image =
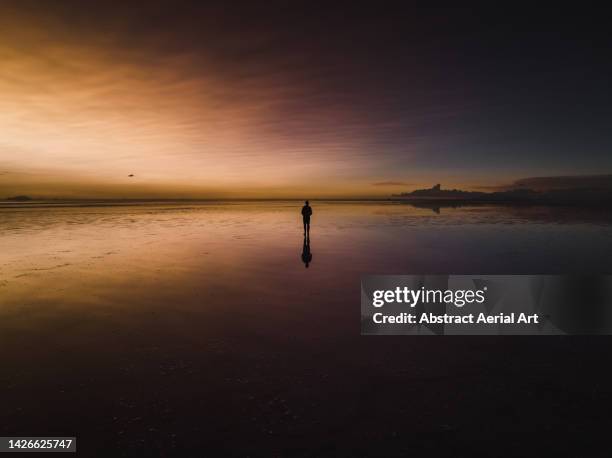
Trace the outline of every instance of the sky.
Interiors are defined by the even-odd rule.
[[[612,107],[609,17],[603,11],[513,9],[425,9],[333,2],[105,2],[5,0],[0,5],[0,197],[21,194],[44,197],[182,198],[257,197],[376,197],[441,183],[446,188],[482,189],[505,185],[531,177],[604,174],[612,171],[611,136]]]

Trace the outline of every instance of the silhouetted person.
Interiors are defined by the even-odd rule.
[[[313,212],[311,207],[309,205],[309,201],[307,200],[306,199],[305,204],[302,208],[301,213],[303,217],[304,231],[304,235],[309,234],[310,226],[310,218]]]
[[[312,260],[312,255],[310,249],[310,242],[309,237],[305,235],[304,238],[302,254],[302,260],[304,263],[306,268],[308,268],[309,264]]]

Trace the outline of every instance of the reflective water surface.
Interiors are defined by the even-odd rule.
[[[612,219],[605,211],[547,207],[466,206],[453,208],[417,207],[400,203],[314,202],[310,244],[304,244],[299,202],[239,202],[40,208],[0,208],[0,390],[2,435],[78,435],[86,446],[104,436],[106,452],[132,453],[147,444],[152,456],[182,450],[188,453],[205,443],[244,452],[271,437],[275,453],[291,449],[294,437],[308,435],[323,451],[333,441],[394,444],[401,436],[398,422],[412,429],[434,431],[489,429],[548,430],[567,426],[563,419],[574,414],[574,427],[594,428],[585,415],[576,426],[575,418],[586,406],[611,402],[610,376],[596,356],[611,345],[602,340],[498,338],[359,337],[359,283],[361,274],[401,274],[612,273]],[[584,380],[563,376],[569,372],[595,378],[586,393]],[[501,425],[482,421],[492,416],[503,419]],[[243,439],[227,443],[237,433]]]

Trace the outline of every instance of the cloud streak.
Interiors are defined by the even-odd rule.
[[[383,182],[378,182],[372,183],[372,186],[388,186],[392,187],[397,186],[408,186],[411,184],[403,181],[381,181]]]

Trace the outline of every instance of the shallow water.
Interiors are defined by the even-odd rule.
[[[482,428],[495,430],[496,425],[482,424],[482,418],[505,411],[504,429],[535,430],[557,427],[581,406],[566,403],[578,396],[584,402],[604,403],[610,401],[610,375],[597,363],[592,342],[582,339],[579,346],[556,337],[534,345],[530,339],[463,338],[452,339],[359,337],[359,283],[361,274],[449,274],[612,273],[612,219],[603,211],[548,207],[473,206],[452,208],[420,208],[400,203],[314,203],[310,248],[313,257],[307,269],[302,261],[303,239],[298,202],[254,202],[0,209],[0,335],[2,435],[78,435],[90,446],[103,436],[107,452],[138,450],[146,443],[160,454],[180,449],[189,452],[200,446],[189,432],[217,445],[233,431],[243,435],[238,450],[247,450],[268,436],[275,439],[282,452],[295,435],[309,434],[317,441],[397,438],[397,421],[430,431]],[[559,375],[578,370],[596,377],[586,402],[582,382]],[[409,397],[386,406],[384,396],[400,386]],[[363,417],[351,430],[343,430],[346,420]]]
[[[310,243],[313,259],[307,272],[301,261],[303,242],[298,204],[281,202],[184,205],[157,205],[114,207],[80,207],[0,210],[0,271],[4,309],[23,300],[22,292],[32,301],[38,295],[48,297],[56,294],[63,303],[104,302],[102,297],[91,297],[99,286],[104,290],[107,303],[116,304],[108,288],[115,284],[117,295],[131,295],[138,286],[177,289],[182,283],[205,287],[219,284],[259,288],[287,277],[303,280],[315,287],[333,275],[335,282],[357,281],[360,273],[509,273],[609,272],[612,256],[612,221],[593,211],[538,207],[496,207],[490,206],[432,209],[389,203],[317,203]]]

